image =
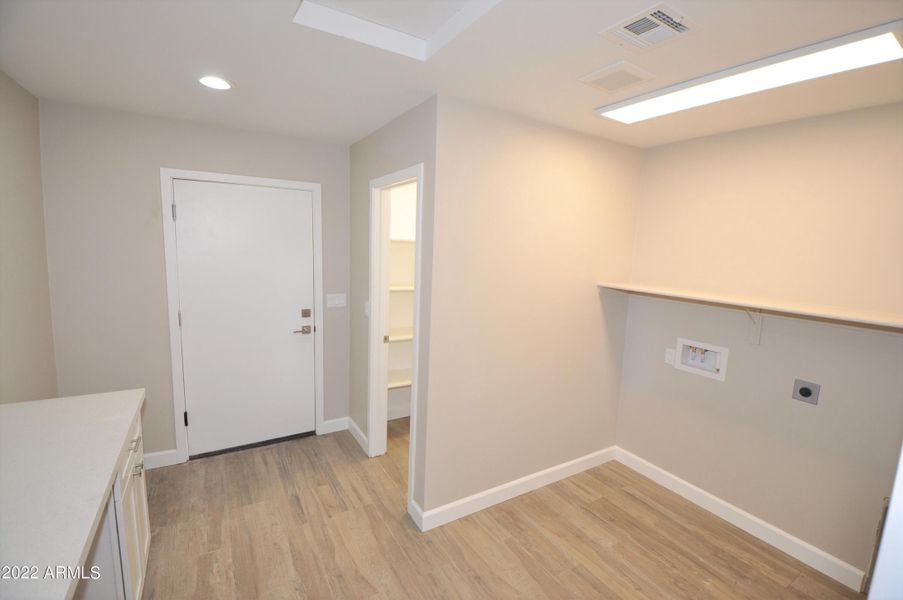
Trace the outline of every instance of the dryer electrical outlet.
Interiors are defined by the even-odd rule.
[[[721,381],[725,381],[728,356],[728,349],[726,348],[707,343],[700,342],[679,337],[677,341],[675,368],[692,373]]]

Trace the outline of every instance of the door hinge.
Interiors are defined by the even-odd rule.
[[[188,415],[187,411],[185,411],[184,410],[183,415],[184,424],[187,428],[188,424]]]
[[[175,221],[176,219],[176,205],[177,204],[173,203],[171,205],[172,216],[172,220]]]
[[[180,328],[182,325],[182,319],[181,310],[179,310],[178,313],[178,324]]]

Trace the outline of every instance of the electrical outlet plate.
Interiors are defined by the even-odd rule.
[[[792,396],[793,399],[815,405],[817,405],[820,391],[820,384],[810,382],[795,378]]]

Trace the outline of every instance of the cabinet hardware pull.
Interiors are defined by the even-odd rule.
[[[134,466],[132,475],[136,477],[138,477],[142,476],[144,468],[143,462],[135,465]]]

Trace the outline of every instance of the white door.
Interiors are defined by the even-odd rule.
[[[308,191],[237,184],[174,180],[184,382],[191,456],[312,431],[315,427],[315,381],[313,233],[312,194]]]

